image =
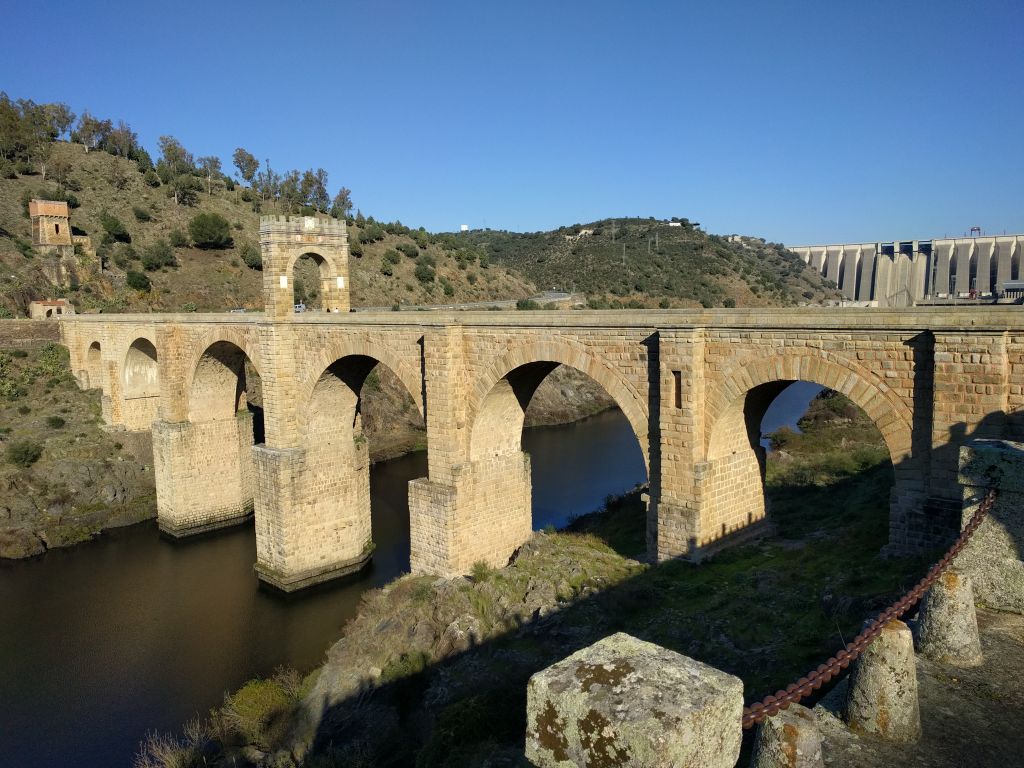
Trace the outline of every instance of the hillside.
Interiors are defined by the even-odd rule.
[[[840,296],[833,287],[780,244],[767,243],[759,238],[708,235],[685,219],[668,222],[652,219],[606,219],[547,232],[525,233],[476,229],[462,236],[482,249],[495,262],[515,271],[542,288],[586,293],[591,307],[677,307],[766,306],[812,304]]]
[[[240,307],[260,309],[261,273],[245,264],[246,248],[250,259],[258,245],[258,220],[249,191],[215,180],[212,193],[198,191],[195,206],[177,205],[165,185],[151,187],[135,162],[100,151],[86,152],[82,144],[53,143],[50,164],[66,162],[69,169],[63,188],[36,173],[0,179],[0,307],[22,316],[29,299],[65,295],[82,311],[220,311]],[[460,251],[448,241],[395,224],[380,224],[358,217],[350,225],[352,298],[355,306],[379,306],[524,298],[535,292],[534,286],[502,267],[484,264]],[[81,205],[71,210],[71,225],[89,236],[108,269],[100,276],[56,287],[45,273],[45,260],[31,250],[31,229],[25,205],[29,196],[59,199],[66,193]],[[190,220],[203,212],[219,214],[231,224],[232,246],[221,249],[202,249],[184,245],[170,248],[175,266],[160,266],[155,258],[147,271],[142,260],[158,241],[176,242],[173,237],[188,238]],[[131,241],[103,243],[105,230],[100,220],[104,211],[119,220]],[[149,291],[134,290],[125,284],[126,274],[131,270],[145,273],[153,283]],[[299,284],[305,289],[307,305],[317,306],[311,269],[299,270]],[[267,213],[279,212],[273,203],[262,208]]]

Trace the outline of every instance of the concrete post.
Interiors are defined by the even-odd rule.
[[[846,707],[846,722],[854,732],[871,734],[892,742],[907,743],[917,741],[921,733],[916,666],[912,635],[908,625],[893,619],[885,625],[877,638],[855,662],[850,675]]]
[[[791,704],[788,708],[764,720],[758,729],[750,768],[824,768],[822,753],[821,737],[815,716],[809,709],[798,704]]]
[[[701,766],[705,768],[732,768],[738,759],[742,735],[743,685],[738,678],[657,645],[618,632],[531,676],[527,693],[526,758],[540,768],[565,768],[593,766]]]
[[[1001,610],[1024,613],[1024,485],[1024,444],[1002,440],[971,440],[960,449],[959,479],[963,498],[962,526],[968,523],[983,498],[994,488],[998,495],[989,514],[957,559],[957,570],[970,577],[974,596],[979,603]]]
[[[923,599],[915,629],[915,638],[918,648],[922,654],[936,661],[963,667],[978,666],[982,661],[982,655],[973,595],[970,577],[951,568],[937,579]]]

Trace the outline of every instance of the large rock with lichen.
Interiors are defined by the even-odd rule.
[[[742,734],[743,685],[740,679],[660,646],[618,632],[533,675],[528,686],[526,756],[535,766],[556,768],[615,766],[703,766],[707,768],[732,768],[738,759]]]

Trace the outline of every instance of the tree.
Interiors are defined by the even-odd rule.
[[[100,218],[101,225],[107,234],[115,241],[127,243],[131,243],[131,236],[120,220],[106,211],[101,211]]]
[[[239,173],[241,179],[248,183],[251,186],[259,168],[259,162],[252,154],[240,147],[235,150],[233,157],[233,162]]]
[[[131,130],[129,125],[125,121],[120,120],[116,128],[110,131],[104,142],[103,148],[108,152],[116,156],[127,158],[133,153],[137,146],[137,134]]]
[[[305,204],[314,208],[319,212],[327,212],[330,202],[329,194],[327,190],[328,178],[327,172],[319,167],[315,172],[308,170],[304,173],[301,187],[302,197]]]
[[[161,159],[157,169],[163,181],[171,186],[171,192],[176,204],[181,205],[193,205],[196,201],[196,181],[192,174],[194,167],[193,157],[178,140],[171,136],[161,136],[158,140],[161,152]]]
[[[54,103],[45,105],[48,121],[53,137],[56,139],[68,132],[74,123],[76,116],[65,103]]]
[[[196,215],[189,224],[189,232],[195,247],[209,249],[222,249],[232,246],[230,224],[226,219],[218,214],[205,212]]]
[[[331,215],[335,218],[346,218],[349,214],[353,206],[351,198],[351,190],[342,186],[332,201]]]
[[[58,186],[62,188],[68,180],[72,167],[71,163],[66,158],[58,157],[50,162],[50,170]]]
[[[86,110],[80,117],[76,130],[72,135],[72,140],[82,143],[86,148],[87,152],[100,146],[111,131],[113,126],[110,120],[99,120],[93,116]]]
[[[298,205],[302,198],[300,190],[300,177],[297,170],[292,170],[287,172],[280,181],[279,190],[279,198],[284,209],[287,213],[291,213],[294,207]]]
[[[208,184],[208,194],[212,194],[212,183],[214,176],[219,176],[221,172],[221,162],[219,158],[215,156],[205,156],[199,158],[199,166],[204,172],[206,176]]]
[[[261,197],[261,201],[265,203],[269,199],[273,200],[277,198],[280,189],[281,181],[281,176],[272,170],[269,159],[264,160],[264,170],[256,176],[256,188]]]

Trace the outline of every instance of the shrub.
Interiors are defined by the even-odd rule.
[[[388,249],[383,255],[383,260],[391,264],[397,264],[401,261],[401,257],[398,251],[394,249]]]
[[[361,258],[364,252],[362,245],[358,238],[355,238],[350,244],[350,255],[356,258]]]
[[[478,281],[478,276],[475,272],[471,272],[467,274],[467,280],[470,285],[475,285]]]
[[[135,271],[129,271],[126,276],[126,284],[131,288],[141,291],[146,292],[151,289],[151,280],[143,273]]]
[[[418,263],[415,269],[414,274],[418,281],[423,284],[433,283],[436,277],[436,273],[433,267],[425,263]]]
[[[152,220],[152,216],[149,211],[138,206],[133,206],[132,209],[134,215],[137,220],[141,222],[147,222]]]
[[[176,259],[172,247],[164,240],[158,240],[145,249],[141,258],[143,267],[147,271],[155,271],[164,267],[172,267],[177,265]]]
[[[537,302],[531,299],[521,299],[516,302],[516,310],[539,310],[540,306]]]
[[[240,257],[247,267],[254,270],[262,270],[262,259],[260,249],[251,243],[247,242],[240,247]]]
[[[380,270],[380,274],[387,276],[393,276],[393,265],[386,260],[387,259],[382,259]]]
[[[153,169],[149,169],[144,173],[143,178],[144,183],[151,187],[159,187],[161,183],[159,176]]]
[[[418,257],[419,253],[419,249],[416,245],[409,243],[402,243],[397,246],[397,250],[402,252],[409,258],[414,259]]]
[[[23,405],[18,407],[18,413],[21,415],[26,415],[31,413],[31,409],[28,405]]]
[[[58,416],[51,416],[46,419],[47,426],[54,429],[61,429],[66,425],[66,421],[62,417]]]
[[[193,302],[187,302],[181,305],[181,311],[193,313],[197,311],[197,305]]]
[[[6,460],[10,463],[20,467],[26,468],[36,462],[40,457],[43,450],[43,446],[36,442],[29,440],[24,440],[11,443],[6,450]]]
[[[294,696],[276,680],[254,680],[247,683],[233,695],[228,698],[224,708],[224,713],[233,730],[237,731],[250,743],[265,751],[276,748],[287,734],[288,716],[294,704]]]
[[[442,286],[443,290],[445,296],[449,297],[453,296],[455,292],[454,287],[450,281],[446,277],[442,276],[440,281]]]
[[[253,202],[253,196],[251,192],[248,188],[243,188],[240,194],[241,200],[245,202]]]
[[[103,211],[100,216],[101,225],[105,231],[114,241],[126,243],[131,243],[131,236],[119,219],[105,211]]]
[[[204,212],[196,215],[189,224],[189,231],[192,240],[196,247],[206,249],[222,249],[232,246],[230,223],[223,217],[215,213]]]
[[[489,580],[494,573],[494,569],[484,560],[478,560],[472,564],[471,571],[471,576],[474,582],[481,583]]]
[[[188,247],[189,243],[188,236],[180,229],[173,229],[169,235],[169,242],[172,247]]]

